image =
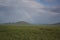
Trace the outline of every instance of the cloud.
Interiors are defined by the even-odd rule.
[[[43,0],[47,2],[53,2],[57,0],[55,0]]]
[[[59,12],[52,11],[53,9],[42,4],[42,3],[39,3],[34,0],[0,0],[0,23],[6,23],[6,22],[17,22],[17,21],[26,21],[31,23],[42,23],[43,24],[43,23],[53,23],[58,20],[60,20],[59,18],[56,18],[56,19],[54,17],[56,17],[56,15],[59,15],[60,13]],[[54,19],[55,21],[53,21],[53,20],[51,21],[51,19]],[[56,19],[58,19],[56,20]],[[55,9],[55,8],[54,8]],[[58,9],[57,9],[58,10]],[[59,16],[60,17],[60,16]],[[52,21],[53,21],[53,22]]]

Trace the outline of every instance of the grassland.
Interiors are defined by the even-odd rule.
[[[34,25],[36,26],[32,25],[0,25],[0,40],[60,40],[60,25],[40,25],[38,26]]]

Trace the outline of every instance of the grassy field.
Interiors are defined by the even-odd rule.
[[[37,26],[35,25],[36,26],[32,25],[23,25],[25,26],[21,25],[20,26],[18,25],[0,25],[0,40],[60,40],[60,25],[41,25]]]

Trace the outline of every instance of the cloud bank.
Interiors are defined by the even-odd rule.
[[[22,21],[26,21],[32,23],[37,23],[44,24],[53,23],[60,22],[60,17],[59,19],[60,15],[60,11],[59,6],[54,6],[48,7],[50,6],[45,6],[45,4],[43,4],[34,0],[0,0],[0,23],[4,23],[13,22]],[[47,1],[48,0],[46,0],[46,1]]]

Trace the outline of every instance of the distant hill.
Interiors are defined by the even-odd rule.
[[[52,25],[60,25],[60,23],[55,23]]]
[[[5,23],[3,24],[8,24],[19,25],[33,25],[29,23],[24,21],[18,21],[20,22],[10,23]]]
[[[60,25],[60,23],[48,24],[32,24],[28,22],[22,21],[17,21],[19,22],[11,23],[3,23],[6,24],[12,24],[17,25],[15,24],[20,25]]]
[[[30,23],[23,21],[19,21],[19,22],[14,23],[16,24],[30,24]]]
[[[56,23],[56,24],[60,24],[60,23]]]

